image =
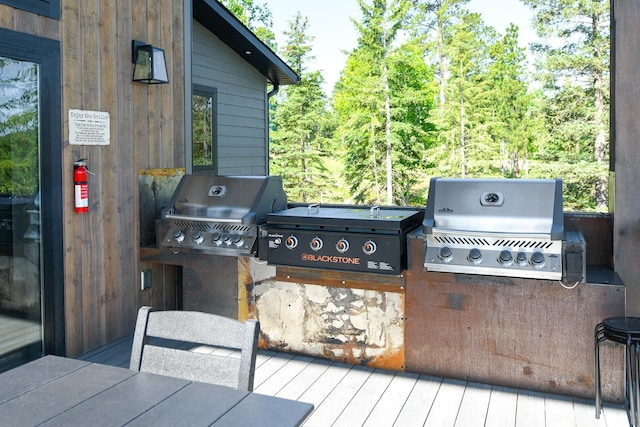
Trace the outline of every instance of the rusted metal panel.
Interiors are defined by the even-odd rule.
[[[140,238],[140,247],[151,246],[156,245],[156,221],[160,216],[160,211],[167,206],[181,178],[184,174],[184,169],[180,168],[163,168],[161,169],[149,169],[142,171],[138,177],[139,194]]]
[[[403,292],[405,283],[404,275],[386,275],[355,272],[289,267],[276,267],[276,278],[281,281],[288,282],[318,284],[334,287],[342,287],[374,290],[384,292]]]
[[[566,289],[554,281],[428,272],[420,267],[424,252],[422,239],[414,237],[410,239],[413,268],[407,272],[406,297],[405,357],[408,371],[583,397],[594,397],[594,344],[593,333],[595,325],[605,317],[624,315],[624,287],[620,285],[579,284],[573,289]],[[603,396],[611,400],[620,400],[623,396],[623,359],[621,350],[609,345],[602,345]]]
[[[404,292],[392,292],[353,288],[328,286],[320,284],[298,283],[269,279],[253,285],[253,295],[256,312],[261,325],[261,347],[316,356],[349,363],[399,370],[404,370]]]

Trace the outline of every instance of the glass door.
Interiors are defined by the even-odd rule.
[[[43,355],[43,317],[41,264],[40,194],[39,190],[40,176],[40,64],[0,55],[0,372]]]

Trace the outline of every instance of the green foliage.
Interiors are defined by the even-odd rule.
[[[279,98],[273,114],[270,148],[270,172],[282,176],[286,192],[289,198],[296,201],[332,201],[331,194],[336,182],[324,163],[330,149],[326,102],[326,98],[321,88],[323,80],[319,72],[304,72],[311,48],[309,44],[311,38],[306,35],[308,20],[298,13],[290,23],[290,30],[286,33],[288,37],[288,44],[283,50],[283,55],[301,75],[301,81],[296,85],[287,87]]]
[[[469,0],[358,0],[363,18],[353,22],[359,35],[357,46],[349,53],[341,77],[334,89],[330,107],[320,88],[322,76],[306,69],[313,40],[306,34],[308,22],[298,14],[290,23],[287,46],[281,51],[285,60],[302,76],[300,84],[283,89],[273,104],[271,171],[283,176],[291,200],[379,204],[424,205],[429,176],[563,178],[566,210],[599,211],[606,209],[605,185],[608,175],[609,0],[520,0],[532,8],[541,42],[532,46],[537,61],[531,65],[518,41],[519,28],[512,24],[501,34],[467,9]],[[256,7],[252,0],[228,0],[244,11]]]
[[[7,195],[32,195],[36,194],[38,186],[38,142],[37,111],[28,111],[20,114],[14,114],[7,120],[0,124],[0,194]]]

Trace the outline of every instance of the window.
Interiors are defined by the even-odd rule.
[[[216,174],[218,170],[217,159],[217,89],[199,85],[194,85],[193,89],[192,106],[192,121],[193,143],[192,156],[194,172]]]

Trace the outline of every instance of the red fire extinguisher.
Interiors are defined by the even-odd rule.
[[[80,213],[84,213],[88,212],[88,170],[86,166],[86,159],[80,159],[74,163],[74,185],[75,197],[74,204],[75,212]]]

